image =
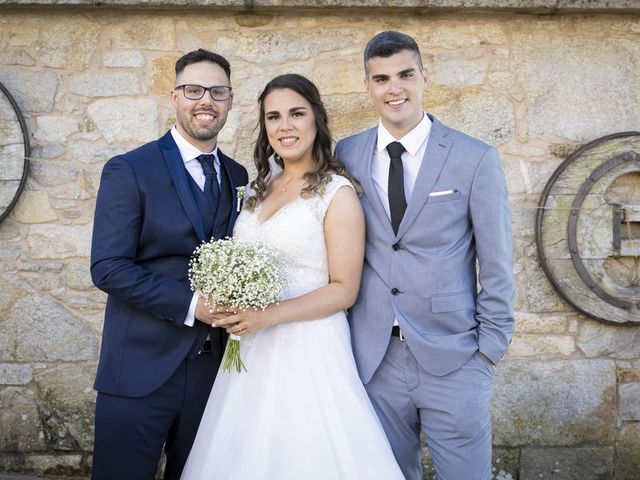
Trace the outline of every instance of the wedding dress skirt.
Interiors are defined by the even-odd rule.
[[[343,311],[325,318],[277,325],[242,337],[241,353],[247,372],[240,373],[219,371],[182,477],[187,480],[400,480],[404,478],[395,460],[383,430],[358,376],[351,348],[348,324]],[[324,214],[334,194],[342,186],[351,184],[342,177],[334,176],[322,196],[300,199],[286,206],[262,223],[258,219],[260,207],[252,212],[242,211],[233,234],[240,239],[259,240],[279,248],[286,256],[287,282],[284,298],[293,298],[327,284],[328,272],[323,224]]]

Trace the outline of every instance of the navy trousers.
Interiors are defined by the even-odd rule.
[[[165,480],[179,480],[180,476],[193,442],[222,357],[222,351],[220,347],[211,352],[202,352],[193,359],[185,359],[173,375],[160,388],[148,395],[138,398],[130,398],[98,393],[95,416],[95,440],[91,480],[151,480],[155,478],[163,446],[166,454]]]

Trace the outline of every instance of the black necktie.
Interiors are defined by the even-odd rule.
[[[403,177],[403,168],[401,156],[405,149],[401,143],[397,142],[391,142],[386,148],[390,156],[390,160],[388,184],[388,193],[391,221],[393,229],[396,234],[406,209],[406,202]]]
[[[217,176],[214,164],[215,155],[211,154],[204,154],[197,157],[198,160],[202,167],[205,178],[204,193],[213,208],[216,208],[218,204],[220,196],[220,187],[218,183]]]

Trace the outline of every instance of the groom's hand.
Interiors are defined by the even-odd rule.
[[[197,300],[195,315],[196,319],[204,323],[215,326],[214,323],[234,313],[232,312],[228,312],[224,306],[211,306],[206,303],[206,299],[202,296]]]

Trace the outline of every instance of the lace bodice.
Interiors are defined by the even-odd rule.
[[[264,222],[260,222],[259,217],[262,205],[258,204],[253,211],[243,210],[237,219],[234,230],[234,236],[240,240],[259,241],[277,248],[284,254],[286,283],[283,294],[283,300],[302,295],[327,284],[329,279],[326,245],[324,235],[324,217],[331,201],[338,189],[346,185],[352,187],[348,179],[338,175],[332,175],[331,181],[327,184],[324,194],[305,198],[299,197],[276,212]]]

